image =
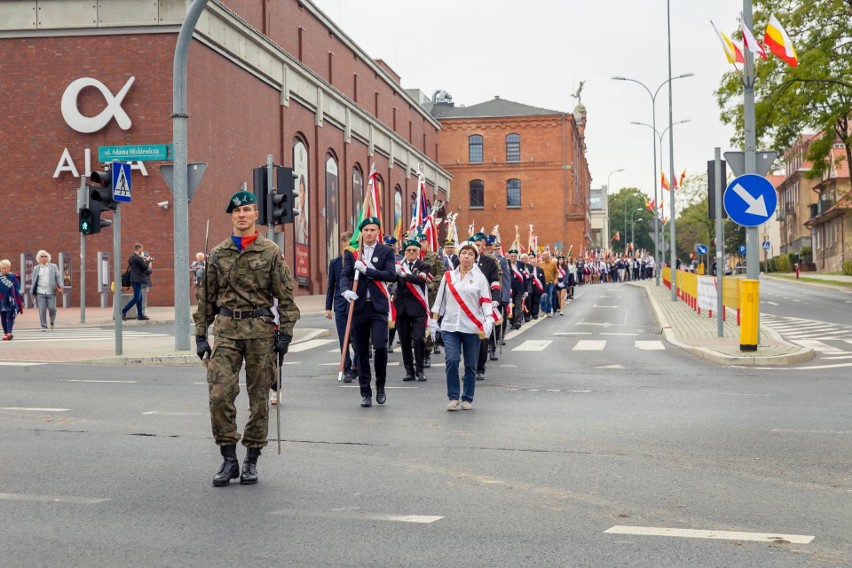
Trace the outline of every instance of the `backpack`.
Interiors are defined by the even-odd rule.
[[[126,271],[121,276],[121,287],[122,287],[126,288],[131,287],[130,272],[130,267],[128,264],[128,267]]]

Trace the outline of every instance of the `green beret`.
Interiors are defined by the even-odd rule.
[[[415,240],[409,240],[404,242],[404,244],[403,249],[407,249],[409,247],[416,247],[420,250],[421,246],[419,242]]]
[[[484,241],[486,237],[486,235],[482,232],[476,232],[471,238],[471,240],[476,241]]]
[[[518,250],[513,248],[508,251],[508,254],[518,254]]]
[[[361,222],[358,227],[359,230],[363,230],[365,226],[372,224],[377,225],[380,229],[381,225],[381,222],[379,218],[375,217],[365,217]]]
[[[427,238],[427,236],[423,233],[417,233],[416,237],[418,241],[419,240],[426,240]]]
[[[244,190],[240,190],[233,195],[230,199],[226,212],[231,213],[233,209],[239,207],[250,204],[256,204],[257,202],[256,197],[251,193]]]
[[[455,241],[451,239],[447,239],[443,244],[443,246],[455,246]]]

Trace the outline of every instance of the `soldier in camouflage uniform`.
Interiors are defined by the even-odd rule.
[[[429,248],[427,239],[425,234],[419,233],[417,237],[422,249],[425,253],[422,258],[423,262],[430,266],[431,280],[427,281],[428,306],[432,306],[436,298],[440,283],[446,270],[444,265],[437,253]],[[439,352],[435,338],[432,337],[430,332],[425,339],[424,358],[424,367],[427,368],[431,367],[431,354],[434,350],[437,354]]]
[[[276,352],[279,364],[291,341],[294,325],[301,315],[294,301],[291,274],[275,243],[259,235],[256,226],[258,215],[255,196],[245,191],[238,191],[230,200],[226,211],[231,215],[234,233],[211,252],[198,293],[198,308],[194,315],[197,353],[202,360],[207,356],[207,375],[212,433],[225,461],[213,479],[214,486],[224,486],[239,475],[241,484],[254,484],[258,481],[256,465],[262,449],[267,445],[269,389],[277,380]],[[245,360],[246,385],[250,403],[250,414],[241,440],[247,451],[241,473],[236,454],[236,444],[241,437],[237,429],[235,400],[239,392],[239,374]],[[211,350],[207,337],[208,326],[212,323],[216,349]],[[278,300],[279,328],[274,327],[273,300]]]

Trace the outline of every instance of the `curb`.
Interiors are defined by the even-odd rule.
[[[645,289],[658,323],[667,342],[705,360],[724,366],[785,366],[812,360],[815,356],[813,349],[800,347],[798,351],[783,355],[753,356],[749,355],[743,356],[735,356],[719,353],[709,348],[691,346],[678,341],[674,331],[668,322],[657,303],[656,299],[652,297],[647,288],[643,286],[636,286]],[[786,345],[793,345],[786,341],[775,331],[767,328],[760,328],[760,332],[771,336],[775,340]]]

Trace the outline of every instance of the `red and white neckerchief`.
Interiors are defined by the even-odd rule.
[[[468,318],[477,328],[480,334],[484,335],[484,325],[474,314],[472,310],[457,291],[452,280],[452,272],[445,272],[444,277],[446,280],[447,288],[453,296],[461,308],[463,312]],[[491,300],[488,298],[480,297],[480,304],[487,302],[490,304]]]
[[[394,327],[396,318],[396,309],[389,292],[388,283],[383,281],[374,279],[373,281],[387,300],[389,305],[388,318],[389,327]],[[353,255],[356,262],[362,255],[362,251],[354,251]],[[372,264],[371,259],[361,259],[368,266],[375,269],[375,268]],[[366,280],[364,285],[367,285]]]
[[[542,292],[544,291],[544,288],[541,282],[539,281],[538,276],[538,271],[534,268],[532,272],[532,274],[533,282],[538,290]]]

